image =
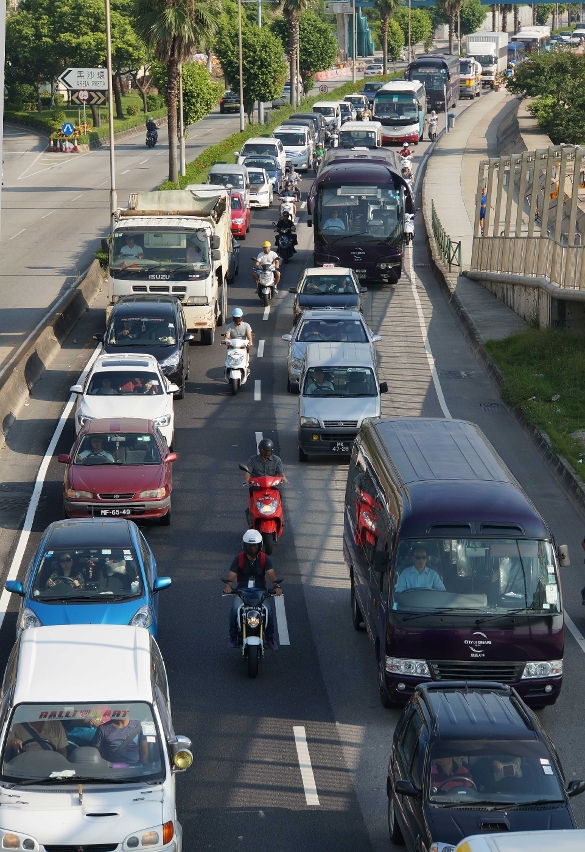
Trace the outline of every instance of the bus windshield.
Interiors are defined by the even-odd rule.
[[[426,91],[442,91],[447,84],[447,74],[446,69],[419,67],[415,67],[410,70],[410,80],[419,80],[424,83]]]
[[[138,232],[125,229],[114,233],[112,244],[110,266],[112,270],[123,270],[127,272],[136,272],[151,271],[162,266],[166,269],[187,269],[201,271],[209,269],[208,241],[204,233],[183,231],[150,231],[142,229]]]
[[[390,244],[402,238],[402,201],[400,191],[392,187],[387,187],[359,185],[325,185],[320,188],[317,201],[316,226],[326,244],[354,243],[359,236],[359,242],[381,243]]]
[[[404,612],[473,611],[496,615],[522,611],[554,613],[560,612],[559,586],[551,546],[547,541],[506,539],[442,539],[402,540],[398,547],[391,609]]]
[[[381,91],[376,94],[374,108],[374,116],[391,119],[394,124],[412,124],[418,120],[418,103],[416,98],[411,93],[400,93],[388,91]]]

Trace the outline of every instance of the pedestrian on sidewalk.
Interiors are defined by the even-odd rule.
[[[481,231],[481,235],[484,236],[484,229],[486,213],[488,201],[487,186],[483,186],[480,202],[480,211],[479,222]],[[492,211],[494,209],[492,205],[491,207]]]

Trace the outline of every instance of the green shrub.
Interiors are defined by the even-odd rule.
[[[54,125],[58,125],[60,127],[67,119],[66,113],[63,109],[59,108],[54,108],[51,112],[51,120]]]
[[[109,262],[109,253],[104,251],[100,250],[95,251],[95,257],[99,262],[102,269],[107,269]]]
[[[147,97],[147,111],[151,112],[155,111],[164,107],[164,99],[162,95],[156,94],[148,94]]]
[[[137,115],[141,112],[140,107],[135,104],[129,104],[126,109],[126,114],[131,117]]]

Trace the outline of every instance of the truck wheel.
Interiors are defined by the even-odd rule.
[[[207,345],[213,345],[214,341],[214,329],[201,329],[201,340],[202,344]]]
[[[227,312],[227,289],[225,283],[221,288],[221,294],[219,302],[221,307],[219,314],[217,318],[217,326],[220,327],[224,325],[225,319]]]

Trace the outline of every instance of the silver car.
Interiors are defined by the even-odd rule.
[[[301,367],[307,345],[312,342],[345,342],[370,343],[373,361],[376,357],[373,344],[382,339],[380,335],[375,335],[367,325],[360,311],[323,309],[319,310],[305,310],[297,321],[290,334],[282,335],[283,339],[289,342],[289,348],[287,360],[287,391],[298,392]]]

